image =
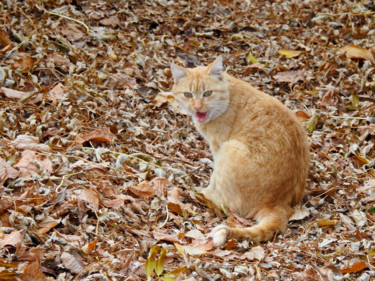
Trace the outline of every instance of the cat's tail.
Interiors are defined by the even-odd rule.
[[[275,235],[283,231],[286,227],[290,217],[294,212],[292,208],[288,209],[281,210],[263,211],[261,216],[259,218],[258,216],[259,222],[257,225],[251,227],[241,228],[234,228],[223,225],[220,225],[214,228],[211,233],[213,240],[214,245],[218,247],[224,245],[227,239],[234,238],[240,240],[246,239],[255,243],[267,241],[271,240]]]

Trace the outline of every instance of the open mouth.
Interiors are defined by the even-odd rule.
[[[207,120],[208,116],[208,112],[196,112],[195,114],[198,121],[199,122],[203,122]]]

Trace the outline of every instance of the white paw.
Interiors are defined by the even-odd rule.
[[[223,246],[225,243],[227,239],[229,232],[228,227],[227,227],[223,225],[218,225],[220,226],[217,226],[212,230],[210,235],[213,239],[213,244],[217,247]]]

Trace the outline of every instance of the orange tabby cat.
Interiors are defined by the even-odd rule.
[[[189,69],[172,64],[171,70],[175,83],[172,90],[178,104],[191,115],[198,130],[208,141],[214,157],[214,170],[208,187],[203,191],[204,195],[218,206],[223,206],[234,209],[240,216],[257,219],[258,224],[252,227],[244,228],[233,228],[223,225],[216,227],[212,233],[214,245],[219,246],[224,244],[228,238],[247,239],[256,242],[267,241],[286,228],[289,219],[294,212],[293,207],[300,202],[302,197],[309,164],[309,151],[306,133],[293,113],[276,99],[254,88],[245,82],[229,75],[223,71],[222,56],[206,67],[197,67],[193,69]]]

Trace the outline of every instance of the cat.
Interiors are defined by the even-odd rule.
[[[191,116],[198,131],[208,142],[214,158],[214,168],[210,180],[209,186],[203,190],[204,196],[218,206],[232,209],[242,217],[256,219],[258,223],[252,227],[240,228],[234,228],[223,225],[216,226],[212,231],[213,242],[215,246],[223,246],[229,238],[247,239],[257,243],[271,240],[275,235],[286,229],[288,221],[294,212],[293,207],[300,203],[303,196],[305,183],[308,174],[309,160],[309,148],[307,134],[293,112],[275,98],[256,89],[247,83],[224,72],[222,59],[220,55],[216,60],[206,67],[185,68],[172,63],[171,72],[174,79],[172,90],[173,96],[181,107]]]

